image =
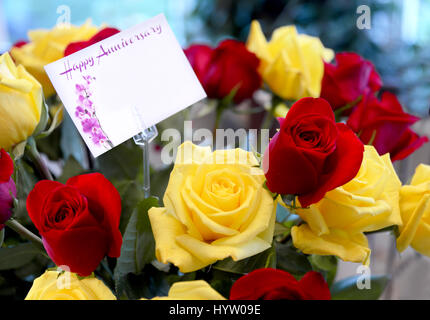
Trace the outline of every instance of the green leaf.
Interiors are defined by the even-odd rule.
[[[0,249],[4,241],[4,234],[5,236],[4,226],[0,231]]]
[[[138,204],[140,202],[144,199],[144,194],[141,187],[137,182],[129,180],[125,180],[118,182],[114,183],[115,186],[119,193],[121,197],[122,205],[122,210],[120,224],[120,230],[123,235],[129,222],[130,218]]]
[[[15,161],[19,160],[24,154],[27,142],[27,140],[26,140],[19,143],[12,148],[11,155],[14,160]]]
[[[28,215],[26,207],[26,199],[29,193],[34,187],[37,181],[33,168],[28,165],[23,158],[15,162],[15,179],[17,190],[17,196],[18,202],[14,210],[14,217],[18,219],[21,223],[27,224],[32,223]]]
[[[43,99],[41,114],[39,122],[32,135],[34,137],[36,137],[40,135],[45,129],[48,123],[49,119],[49,109],[45,101],[45,99]]]
[[[241,274],[246,274],[254,270],[262,268],[276,268],[276,253],[273,245],[272,247],[254,256],[238,261],[234,261],[230,258],[225,259],[214,264],[213,267],[215,269],[227,272]]]
[[[58,181],[62,183],[66,183],[69,178],[82,174],[85,170],[84,169],[80,164],[74,157],[72,154],[67,160],[65,164],[61,175],[58,179]]]
[[[120,145],[106,153],[98,157],[97,161],[101,172],[110,180],[135,180],[139,172],[142,171],[143,156],[142,149],[131,141],[129,141]]]
[[[312,266],[313,270],[321,273],[324,277],[329,286],[332,284],[336,276],[338,260],[335,256],[334,256],[309,255],[308,258]]]
[[[37,137],[38,138],[44,138],[50,135],[59,125],[61,123],[63,111],[64,109],[63,105],[61,105],[56,112],[53,119],[52,120],[50,126],[47,130],[40,133]]]
[[[13,247],[4,248],[0,248],[0,270],[4,270],[15,269],[19,268],[25,265],[33,260],[39,252],[37,248],[30,243],[23,243],[25,244],[20,244]]]
[[[151,171],[151,194],[157,196],[160,200],[161,204],[163,204],[162,200],[169,181],[171,172],[173,168],[173,166],[169,166],[169,167],[162,170],[155,171]]]
[[[114,277],[117,295],[121,297],[126,285],[126,277],[129,273],[138,274],[143,270],[144,266],[152,261],[155,257],[155,241],[152,232],[148,214],[148,210],[153,207],[158,207],[158,199],[154,197],[151,197],[140,202],[135,209],[129,221],[123,237],[123,243],[121,249],[121,255],[118,259],[114,273]]]
[[[59,129],[59,143],[61,147],[62,159],[68,159],[72,154],[78,162],[84,167],[86,167],[88,163],[88,151],[79,132],[68,113],[64,111],[63,116],[63,120],[62,124]],[[49,140],[54,135],[50,135],[50,136],[44,139],[39,141]]]
[[[298,251],[293,245],[291,239],[285,244],[275,242],[276,244],[277,268],[288,272],[297,278],[302,277],[306,272],[312,271],[312,267],[306,255]]]
[[[384,290],[389,280],[389,277],[384,275],[372,276],[370,281],[370,289],[364,288],[360,290],[357,286],[357,280],[363,275],[356,275],[339,281],[333,284],[330,290],[332,295],[332,300],[376,300],[380,297]]]

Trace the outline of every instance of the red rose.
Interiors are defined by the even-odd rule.
[[[114,28],[105,28],[101,30],[90,39],[87,41],[82,41],[70,43],[66,48],[64,54],[65,57],[94,44],[112,36],[120,32],[118,29]]]
[[[231,91],[238,86],[238,90],[234,98],[234,103],[239,103],[244,100],[251,97],[255,91],[261,87],[262,81],[258,72],[259,60],[254,53],[249,52],[244,43],[234,40],[223,40],[216,49],[212,49],[205,45],[193,45],[184,51],[209,98],[218,99],[222,99],[230,94]]]
[[[14,182],[11,176],[13,173],[14,168],[12,159],[10,157],[5,151],[6,150],[1,149],[0,154],[0,230],[2,230],[5,222],[9,220],[12,214],[13,200],[16,195],[16,187]]]
[[[305,207],[322,199],[325,193],[348,182],[356,176],[361,165],[364,150],[364,146],[353,132],[344,124],[335,122],[334,114],[328,102],[321,98],[303,98],[296,102],[291,108],[284,119],[279,119],[281,126],[279,132],[272,138],[264,156],[263,165],[266,172],[267,186],[272,193],[299,195],[300,204]]]
[[[320,96],[328,101],[334,110],[342,107],[354,101],[367,92],[376,92],[381,88],[382,82],[372,63],[355,53],[349,52],[335,54],[336,65],[324,63],[324,74],[322,82],[321,94]]]
[[[382,155],[386,153],[390,153],[392,161],[403,159],[409,155],[428,141],[428,137],[420,137],[409,128],[413,124],[420,119],[405,112],[394,94],[388,92],[384,92],[379,100],[372,94],[366,95],[348,119],[347,124],[354,131],[358,134],[363,143],[367,144],[371,143],[377,150]]]
[[[296,280],[292,275],[285,271],[268,268],[256,270],[238,279],[233,285],[230,292],[230,300],[331,300],[331,295],[328,286],[321,274],[317,272],[311,271],[305,274],[300,281]]]
[[[11,47],[16,48],[20,48],[27,44],[29,42],[22,40],[17,42]]]
[[[68,266],[72,272],[77,273],[82,276],[88,276],[96,269],[102,259],[107,255],[111,257],[120,257],[122,238],[119,228],[121,209],[121,201],[119,193],[111,183],[102,175],[97,173],[78,176],[69,179],[65,185],[58,182],[45,180],[38,182],[27,198],[27,209],[31,219],[41,235],[45,247],[50,257],[58,266],[63,265]]]

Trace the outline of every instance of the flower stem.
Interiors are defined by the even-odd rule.
[[[28,141],[26,148],[29,152],[29,155],[32,161],[34,161],[34,162],[43,178],[49,180],[54,180],[52,175],[47,166],[44,160],[42,159],[40,154],[37,149],[35,141],[33,138],[29,138]]]
[[[354,107],[362,100],[363,96],[361,94],[357,99],[349,103],[342,107],[335,110],[334,113],[337,121],[338,123],[343,113],[348,110]]]
[[[39,249],[46,255],[46,252],[44,248],[42,240],[37,236],[14,219],[10,219],[4,224],[16,232],[22,237],[30,241]]]
[[[270,130],[272,126],[272,123],[274,118],[271,111],[267,111],[265,115],[264,119],[261,126],[261,129],[268,129]]]

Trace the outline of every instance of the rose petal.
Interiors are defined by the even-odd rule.
[[[113,237],[111,244],[111,248],[109,252],[109,256],[116,257],[120,256],[120,250],[122,242],[122,238],[119,232],[119,227],[121,212],[121,198],[118,192],[111,182],[105,178],[101,173],[93,173],[74,177],[68,180],[66,184],[77,188],[88,200],[89,211],[94,215],[98,215],[98,218],[102,217],[103,223],[110,228],[111,233]]]
[[[43,211],[44,206],[46,197],[53,191],[58,188],[62,188],[65,186],[60,183],[53,181],[48,180],[44,180],[37,183],[33,189],[28,195],[26,204],[27,210],[31,220],[39,231],[40,232],[44,231],[45,229]]]
[[[331,300],[331,294],[328,285],[323,277],[320,273],[314,271],[310,271],[305,274],[299,282],[303,290],[307,294],[307,299],[312,300]]]
[[[304,207],[306,207],[313,203],[316,203],[324,197],[325,193],[331,190],[343,185],[355,177],[359,170],[363,159],[364,145],[350,129],[344,123],[338,123],[337,125],[339,134],[336,143],[336,149],[327,160],[325,172],[321,174],[321,183],[318,188],[318,189],[313,192],[299,196],[300,204]]]
[[[14,169],[13,161],[9,155],[5,150],[1,149],[0,154],[0,183],[8,182],[10,178],[13,173]]]

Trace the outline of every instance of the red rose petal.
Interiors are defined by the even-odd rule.
[[[109,252],[109,256],[116,257],[120,256],[120,250],[122,242],[122,238],[118,228],[119,227],[121,212],[121,198],[118,192],[111,182],[105,178],[101,173],[93,173],[74,177],[68,180],[66,184],[77,188],[88,200],[88,204],[90,212],[95,215],[102,212],[105,221],[102,222],[111,229],[112,238],[111,247]]]
[[[43,210],[45,204],[45,200],[48,195],[53,191],[58,188],[62,188],[65,186],[58,182],[48,180],[38,181],[33,189],[29,194],[27,198],[26,205],[29,216],[32,221],[38,230],[42,232],[46,230],[44,223]]]
[[[325,280],[323,276],[319,273],[314,271],[310,271],[305,274],[299,282],[299,283],[306,295],[308,300],[331,300],[331,294],[328,285]]]
[[[414,132],[410,129],[407,129],[404,133],[401,138],[396,145],[390,152],[391,156],[391,160],[393,161],[401,160],[407,157],[422,146],[425,143],[429,141],[428,137],[420,137]]]
[[[344,123],[338,123],[337,125],[339,133],[336,143],[336,150],[327,160],[325,172],[322,172],[320,177],[321,181],[317,189],[313,192],[298,196],[301,206],[307,207],[311,204],[319,201],[324,197],[325,193],[329,191],[345,184],[354,178],[360,169],[363,157],[364,145],[350,129]]]
[[[101,260],[105,257],[109,250],[108,246],[110,238],[109,232],[97,226],[72,229],[66,231],[53,229],[47,232],[42,235],[45,248],[53,261],[59,266],[68,266],[71,271],[82,276],[89,276],[98,266]]]
[[[263,269],[257,269],[238,279],[233,285],[230,292],[230,300],[255,300],[260,299],[272,291],[281,287],[294,292],[298,292],[298,282],[292,275],[287,272],[276,269],[267,268]]]
[[[287,194],[306,193],[313,190],[318,180],[318,175],[314,168],[313,164],[308,159],[294,144],[291,137],[287,135],[281,135],[279,131],[272,139],[265,153],[263,160],[263,168],[267,168],[266,177],[266,185],[272,193]]]
[[[87,41],[83,41],[73,42],[68,45],[65,50],[64,55],[65,56],[67,56],[92,45],[103,40],[112,36],[120,32],[118,29],[108,27],[101,30],[97,33],[91,38]]]
[[[237,280],[233,285],[230,292],[230,300],[257,300],[261,299],[268,300],[277,300],[281,299],[286,300],[325,300],[330,299],[330,292],[327,284],[322,276],[318,273],[313,271],[309,272],[298,282],[292,275],[285,271],[271,268],[264,268],[255,270]]]
[[[4,183],[9,181],[11,176],[13,173],[14,169],[14,165],[12,160],[8,153],[5,150],[1,149],[0,154],[0,183]]]

